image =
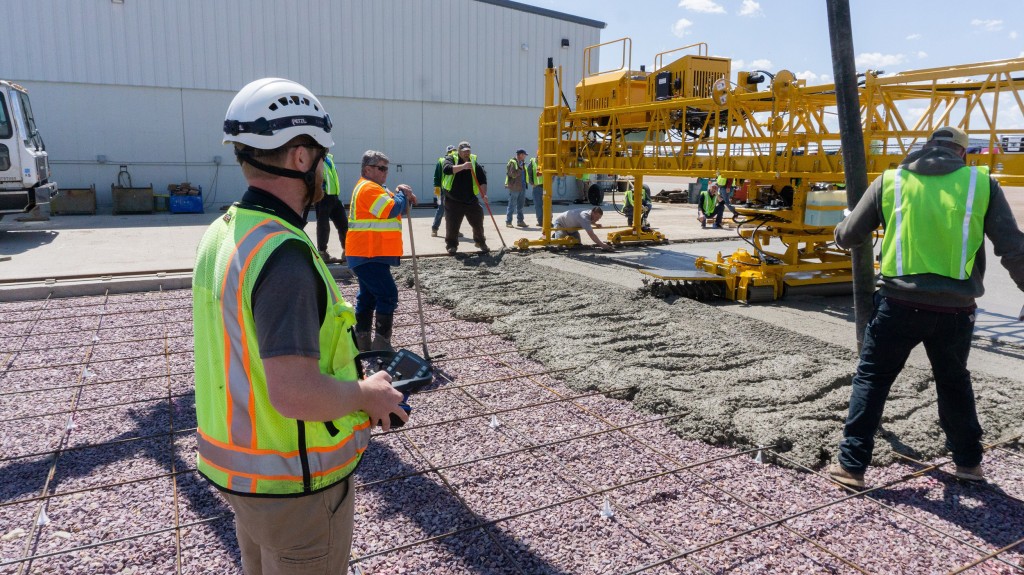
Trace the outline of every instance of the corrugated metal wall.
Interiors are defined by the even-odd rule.
[[[28,86],[60,188],[97,186],[100,205],[110,205],[109,190],[120,164],[128,164],[135,184],[153,183],[158,192],[171,183],[190,181],[209,191],[216,181],[219,202],[237,199],[245,183],[228,149],[220,144],[223,115],[234,93],[252,79],[277,75],[301,82],[319,96],[339,128],[335,153],[344,187],[358,177],[357,162],[365,149],[383,150],[400,166],[388,184],[410,183],[422,198],[429,199],[434,164],[446,145],[469,139],[492,177],[491,197],[502,199],[503,165],[518,147],[536,149],[536,123],[543,101],[543,72],[548,56],[562,66],[566,88],[573,87],[581,75],[583,47],[600,42],[600,28],[475,0],[123,0],[3,0],[0,34],[18,57],[0,59],[0,76]],[[569,39],[570,48],[561,48],[561,39]],[[212,160],[222,156],[219,168]]]
[[[567,79],[579,79],[582,47],[600,42],[598,28],[471,0],[302,0],[294,3],[277,0],[124,0],[123,4],[104,0],[4,0],[0,31],[8,47],[20,46],[16,57],[0,61],[1,76],[40,81],[235,91],[253,78],[278,75],[301,82],[318,95],[327,96],[537,107],[543,104],[542,70],[549,55],[563,68]],[[569,50],[559,47],[562,37],[571,41]]]

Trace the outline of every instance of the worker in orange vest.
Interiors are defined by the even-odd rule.
[[[355,331],[357,346],[360,351],[379,350],[392,351],[391,340],[394,312],[398,304],[398,290],[389,267],[399,265],[403,251],[401,217],[407,207],[415,204],[416,198],[410,186],[401,183],[393,193],[384,186],[388,175],[389,158],[381,152],[369,150],[363,154],[361,165],[361,177],[356,184],[352,194],[346,243],[346,254],[349,267],[358,278],[359,286],[356,303],[356,322]],[[375,311],[377,316],[372,339],[370,331]]]

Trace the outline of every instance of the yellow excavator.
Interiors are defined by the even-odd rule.
[[[828,293],[850,286],[852,265],[849,253],[834,244],[833,232],[846,207],[846,197],[834,84],[810,86],[789,71],[740,70],[732,77],[730,59],[709,56],[707,44],[698,43],[655,55],[654,70],[631,69],[631,39],[623,38],[584,49],[584,77],[576,87],[575,109],[571,109],[561,86],[561,71],[549,62],[545,75],[545,105],[539,120],[539,157],[546,189],[552,189],[554,176],[610,174],[632,181],[634,226],[607,234],[613,244],[667,241],[658,230],[641,229],[640,196],[644,175],[701,178],[731,177],[739,186],[744,203],[735,203],[738,235],[749,244],[730,255],[697,259],[695,270],[640,270],[653,278],[653,291],[696,297],[719,297],[750,302],[774,300],[795,292]],[[1022,129],[1001,126],[998,119],[1024,115],[1024,57],[997,61],[926,69],[892,74],[869,70],[860,76],[859,94],[869,181],[922,145],[934,128],[954,124],[968,132],[972,145],[967,158],[968,165],[985,165],[1003,186],[1024,186],[1024,153],[1003,153],[1020,147]],[[596,49],[622,47],[622,65],[610,71],[591,70]],[[574,244],[573,237],[554,239],[547,223],[539,240],[519,240],[518,248]],[[547,196],[544,208],[550,223],[551,201]]]

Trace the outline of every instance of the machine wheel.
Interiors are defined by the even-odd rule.
[[[603,204],[604,200],[604,192],[600,188],[600,187],[595,184],[589,187],[587,191],[587,201],[591,204],[595,206],[599,206]]]

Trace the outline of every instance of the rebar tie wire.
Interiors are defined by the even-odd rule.
[[[766,518],[773,516],[757,508],[748,501],[706,478],[695,470],[687,470],[687,472],[704,484],[736,501],[748,509]],[[862,573],[868,573],[865,569],[857,565],[796,529],[787,525],[782,525],[786,530],[850,567]],[[628,439],[646,447],[667,461],[677,465],[682,463],[678,459],[645,441],[631,434],[624,427],[618,430]],[[610,426],[615,424],[602,415],[583,405],[576,405],[580,410]],[[534,384],[557,397],[563,397],[562,393],[537,381],[532,377],[528,377]],[[667,547],[678,552],[678,546],[670,543],[653,530],[647,529]],[[688,563],[703,570],[703,568],[690,559],[684,558]],[[500,360],[506,367],[518,371],[522,371]],[[711,494],[701,490],[707,496],[711,498]],[[663,463],[659,461],[658,466],[666,467]]]
[[[922,527],[934,533],[982,553],[988,553],[985,549],[979,547],[966,540],[944,531],[893,506],[875,497],[865,496],[867,500]],[[772,452],[776,456],[809,473],[827,480],[851,493],[858,492],[854,488],[834,482],[826,475],[818,471],[811,469],[780,453]],[[1024,566],[1013,564],[1001,558],[996,559],[1020,571],[1024,571]],[[908,481],[919,476],[916,474],[909,474],[904,478]],[[944,465],[944,462],[937,465]]]

